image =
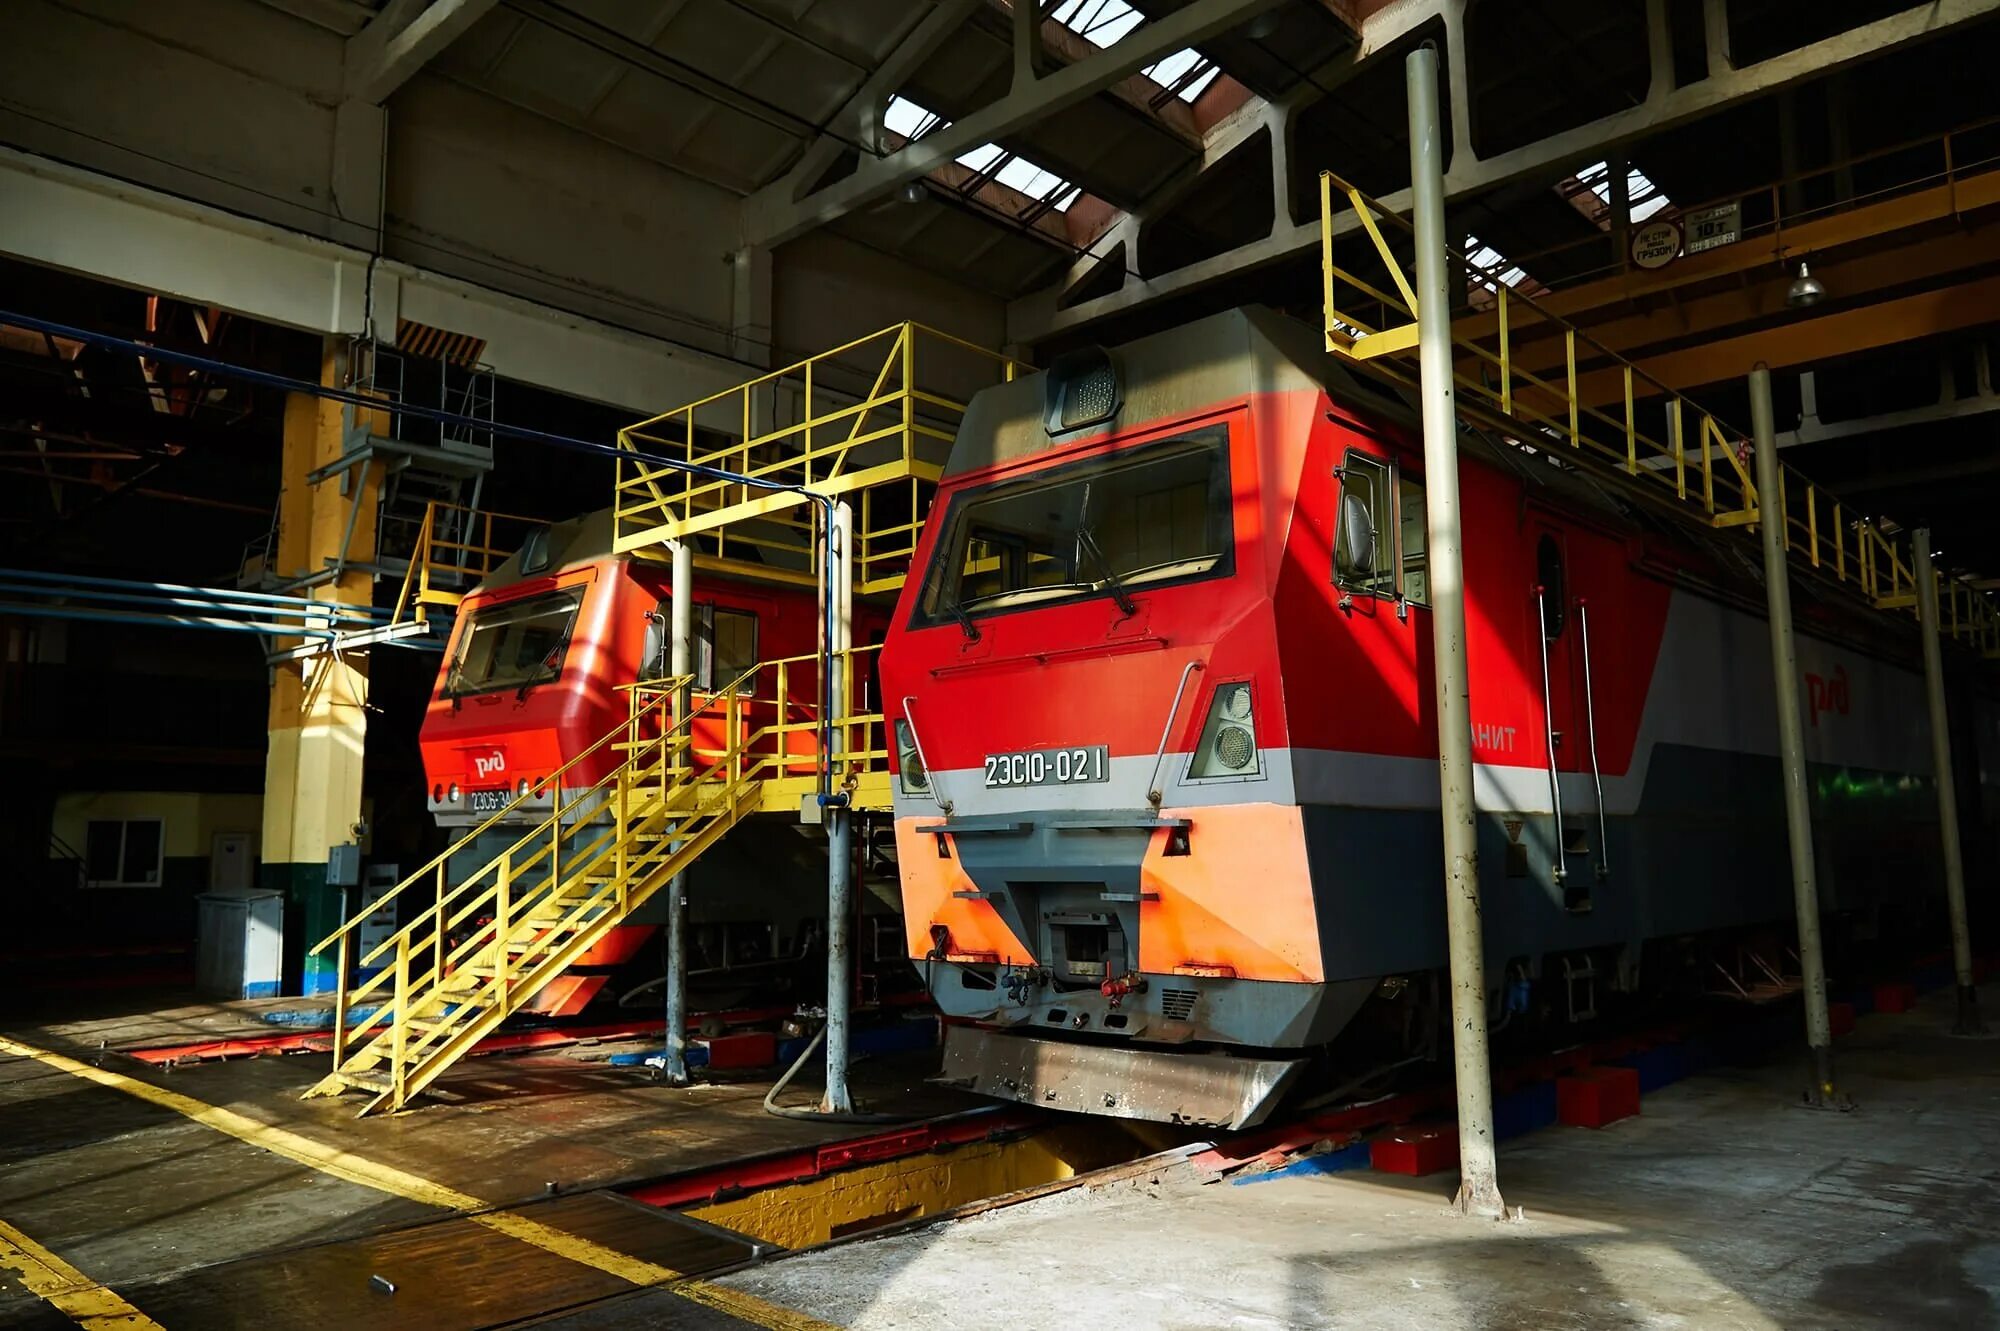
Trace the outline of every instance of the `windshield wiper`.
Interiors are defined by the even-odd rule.
[[[1137,612],[1136,604],[1120,579],[1089,528],[1080,526],[1077,534],[1079,544],[1096,563],[1103,574],[1105,584],[1122,614],[1129,618]]]
[[[955,598],[945,598],[945,607],[953,616],[961,628],[968,642],[977,642],[981,640],[981,632],[964,606]]]

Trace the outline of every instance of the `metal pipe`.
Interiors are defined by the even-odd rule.
[[[684,871],[673,876],[668,890],[667,967],[665,981],[665,1031],[662,1077],[671,1085],[685,1085],[689,1079],[686,1063],[687,969],[688,945],[688,874]],[[669,542],[672,558],[669,616],[670,675],[686,681],[694,669],[693,586],[693,547],[686,541]],[[674,721],[683,723],[690,714],[692,688],[684,682],[675,690]],[[670,755],[663,748],[661,760],[664,765]]]
[[[1498,1185],[1492,1110],[1473,783],[1452,346],[1436,48],[1425,45],[1405,58],[1411,157],[1417,305],[1439,753],[1440,786],[1461,1172],[1457,1204],[1461,1212],[1501,1218],[1506,1210]]]
[[[1595,739],[1594,698],[1586,601],[1579,598],[1577,605],[1584,677],[1588,747],[1599,825],[1597,876],[1602,879],[1608,875],[1608,828],[1599,759]]]
[[[1789,592],[1789,569],[1784,546],[1784,512],[1776,507],[1780,486],[1768,367],[1754,368],[1749,379],[1756,476],[1785,805],[1805,1003],[1808,1047],[1812,1065],[1812,1083],[1805,1096],[1808,1105],[1837,1104],[1817,895],[1803,728],[1800,713],[1797,664]]]
[[[852,823],[845,790],[832,792],[823,805],[828,838],[828,880],[826,1076],[820,1111],[831,1115],[854,1112],[847,1082],[854,966],[852,917],[854,906]],[[827,532],[829,616],[825,675],[829,705],[845,715],[847,657],[852,631],[852,507],[843,501],[833,510]],[[825,765],[829,778],[844,749],[844,730],[829,717],[823,732],[830,747]]]
[[[1552,821],[1554,832],[1551,853],[1554,884],[1559,887],[1566,883],[1565,849],[1556,754],[1556,734],[1553,723],[1551,673],[1549,664],[1546,601],[1547,588],[1538,585],[1535,589],[1538,614],[1538,636],[1543,679],[1545,738],[1548,766]]]
[[[389,618],[371,613],[363,615],[341,613],[340,603],[318,602],[320,610],[292,609],[216,597],[207,598],[137,590],[121,592],[84,589],[65,591],[40,585],[9,582],[0,573],[0,592],[41,597],[63,597],[63,603],[84,603],[79,608],[103,609],[107,606],[90,603],[149,606],[206,611],[215,613],[266,616],[289,616],[295,613],[302,620],[323,621],[315,627],[343,627],[361,629],[387,626]]]
[[[1984,1029],[1978,1010],[1967,918],[1964,877],[1946,699],[1944,689],[1936,577],[1928,527],[1913,531],[1913,547],[1923,645],[1924,666],[1946,886],[1952,938],[1957,1001],[1953,1032],[1965,1035],[1982,1034]]]
[[[329,641],[335,640],[336,633],[318,629],[305,629],[292,625],[244,620],[219,620],[185,616],[21,603],[0,603],[0,614],[74,621],[153,626],[254,633],[267,636],[314,638]]]
[[[1175,721],[1179,714],[1185,689],[1192,674],[1204,668],[1200,660],[1191,660],[1184,666],[1156,751],[1155,761],[1149,781],[1148,799],[1157,810],[1163,799],[1163,793],[1159,786],[1159,772]]]
[[[123,579],[26,569],[0,568],[0,578],[18,582],[46,582],[67,590],[96,587],[119,591],[134,591],[205,598],[221,597],[233,602],[254,603],[258,605],[318,610],[339,610],[358,615],[386,616],[387,612],[371,607],[316,601],[311,598],[142,580]]]

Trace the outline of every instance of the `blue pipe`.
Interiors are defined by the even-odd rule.
[[[209,588],[191,585],[70,574],[39,570],[0,568],[0,578],[46,582],[75,587],[97,586],[120,590],[134,589],[205,596],[227,596],[234,600],[279,606],[324,609],[335,604],[296,596]],[[380,613],[372,606],[342,605],[337,608],[357,612]],[[9,316],[0,315],[0,322],[6,321]]]
[[[362,629],[382,626],[388,622],[385,611],[378,615],[372,607],[353,606],[348,608],[368,614],[343,614],[335,602],[318,603],[319,609],[311,611],[219,600],[207,600],[191,597],[152,595],[141,592],[112,592],[81,588],[73,592],[0,580],[0,592],[40,596],[67,595],[79,602],[105,602],[243,614],[286,615],[296,613],[303,619],[321,619],[329,621],[329,626]]]
[[[144,613],[11,603],[0,603],[0,615],[15,615],[87,622],[98,622],[128,625],[149,625],[221,631],[251,632],[284,637],[304,637],[333,641],[337,636],[331,632],[251,621],[217,622],[200,620],[185,616],[149,615]]]

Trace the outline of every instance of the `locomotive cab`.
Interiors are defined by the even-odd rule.
[[[1119,349],[1067,357],[1042,374],[982,392],[968,410],[883,659],[884,691],[898,749],[897,832],[911,953],[949,1018],[945,1076],[988,1094],[1091,1112],[1241,1127],[1260,1120],[1303,1064],[1296,1049],[1332,1038],[1373,988],[1370,979],[1328,983],[1291,759],[1276,600],[1293,569],[1294,495],[1306,450],[1323,451],[1334,426],[1309,335],[1266,311],[1241,311]]]

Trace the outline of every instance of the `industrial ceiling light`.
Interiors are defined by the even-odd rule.
[[[1794,308],[1805,308],[1819,303],[1826,295],[1826,289],[1820,281],[1810,275],[1807,262],[1802,260],[1798,267],[1798,275],[1788,288],[1787,303]]]
[[[901,202],[908,204],[914,204],[923,202],[929,197],[929,189],[922,180],[913,180],[901,185],[898,196]]]

